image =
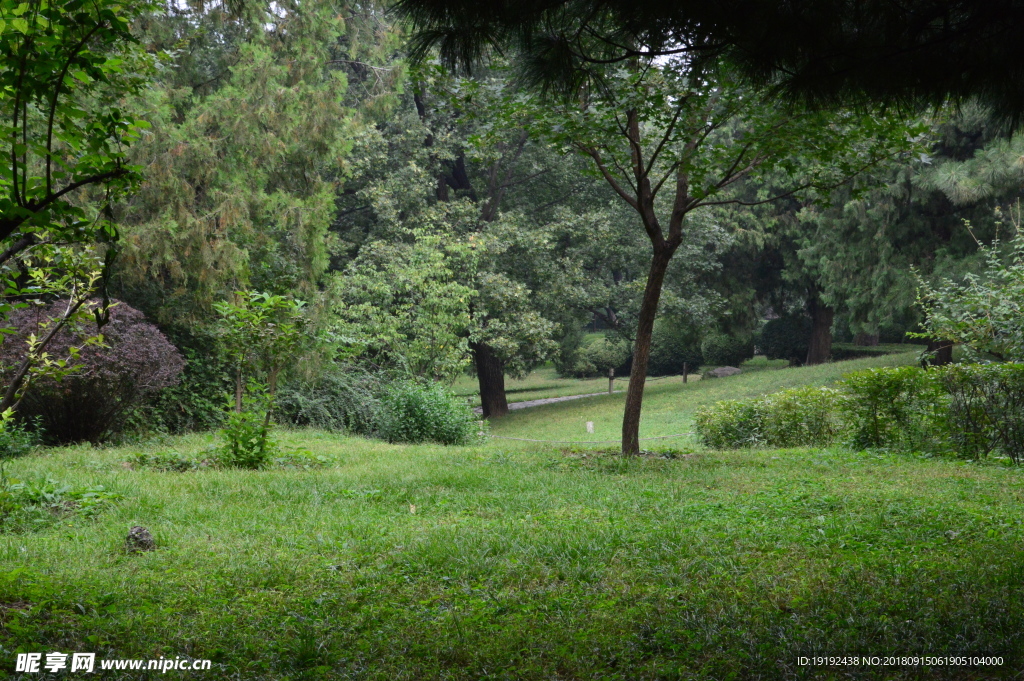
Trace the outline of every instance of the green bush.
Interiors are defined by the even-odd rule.
[[[479,419],[462,399],[440,384],[423,385],[411,382],[394,383],[383,392],[376,420],[376,431],[379,436],[391,443],[414,443],[433,442],[446,445],[467,445],[477,439],[480,431]]]
[[[767,395],[761,398],[761,408],[764,413],[763,438],[768,445],[774,447],[823,446],[834,443],[842,434],[845,425],[841,416],[846,398],[839,389],[828,387],[801,387]]]
[[[0,423],[0,460],[15,458],[26,455],[35,447],[40,444],[40,436],[36,429],[29,430],[23,424],[10,419]]]
[[[699,332],[681,320],[673,318],[661,318],[655,324],[647,372],[648,376],[682,375],[685,362],[688,373],[697,373],[704,361],[702,353]]]
[[[806,359],[808,352],[812,328],[810,319],[804,315],[787,314],[767,322],[758,335],[757,344],[760,351],[769,359],[786,359],[793,365],[802,364]]]
[[[380,379],[362,370],[350,370],[346,372],[334,371],[322,375],[311,381],[295,382],[281,388],[276,397],[278,414],[286,421],[296,426],[309,426],[331,431],[367,435],[372,433],[376,412],[379,406]]]
[[[944,413],[948,398],[940,383],[936,372],[929,372],[917,367],[899,367],[864,370],[847,375],[841,383],[841,388],[848,396],[845,418],[849,421],[850,445],[856,448],[885,448],[899,450],[931,449],[943,435]]]
[[[626,343],[602,338],[580,348],[576,354],[576,361],[571,370],[570,375],[581,378],[607,376],[609,369],[618,369],[629,360],[630,351]]]
[[[699,408],[695,413],[694,422],[698,437],[705,446],[716,449],[730,449],[762,446],[766,444],[763,439],[763,416],[756,401],[748,400],[725,400],[706,407]]]
[[[942,385],[950,397],[946,424],[950,439],[960,454],[977,458],[998,450],[1018,463],[1024,455],[1024,363],[980,365],[955,365],[930,371],[938,373]]]
[[[705,337],[701,345],[701,352],[704,360],[707,364],[717,366],[737,366],[754,356],[754,346],[752,338],[748,336],[732,336],[721,334],[712,334]]]
[[[801,446],[824,446],[832,443],[842,434],[843,424],[841,418],[843,395],[838,389],[825,387],[803,387],[767,395],[751,400],[738,400],[722,401],[697,411],[695,421],[698,436],[707,447],[726,449],[760,446],[777,448]]]
[[[226,467],[253,469],[262,469],[279,450],[277,443],[271,435],[265,414],[258,411],[246,411],[238,412],[232,411],[228,414],[224,428],[220,432],[224,442],[217,452],[217,463]]]

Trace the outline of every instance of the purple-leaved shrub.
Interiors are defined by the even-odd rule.
[[[116,432],[126,411],[139,404],[149,395],[177,383],[185,363],[179,352],[154,325],[146,322],[143,313],[120,301],[110,309],[110,320],[100,330],[104,344],[84,346],[72,362],[77,370],[59,380],[42,377],[33,380],[17,410],[19,417],[29,421],[37,420],[49,442],[64,443],[85,441],[98,442]],[[26,337],[33,333],[39,334],[47,319],[55,314],[60,301],[48,305],[15,311],[4,324],[17,332],[5,338],[0,348],[0,365],[6,374],[24,359],[27,349]],[[96,334],[95,324],[63,329],[45,349],[52,358],[67,358],[71,347],[81,346],[85,338]]]

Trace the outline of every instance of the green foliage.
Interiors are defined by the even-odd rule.
[[[629,346],[624,341],[605,338],[600,338],[580,348],[575,354],[575,361],[570,370],[570,375],[582,378],[600,376],[607,376],[610,369],[617,369],[629,360],[630,354]]]
[[[941,383],[950,396],[947,429],[957,452],[965,456],[980,458],[995,450],[1019,463],[1024,456],[1024,365],[1016,363],[978,365],[952,365],[931,371],[939,373]]]
[[[652,345],[647,374],[651,376],[676,375],[682,374],[685,362],[687,372],[696,373],[705,360],[701,350],[701,344],[698,330],[678,317],[662,317],[656,321],[652,339]]]
[[[303,313],[304,302],[266,293],[254,292],[238,292],[236,303],[220,302],[215,305],[221,319],[218,325],[221,340],[235,370],[235,393],[228,407],[232,409],[221,432],[224,442],[218,458],[224,465],[255,469],[262,467],[278,448],[271,435],[272,421],[278,376],[286,360],[292,359],[302,339]]]
[[[124,211],[125,249],[119,261],[119,281],[132,292],[131,299],[143,298],[150,304],[142,306],[162,324],[201,325],[210,319],[214,302],[243,287],[313,299],[328,267],[332,242],[329,231],[352,140],[364,125],[355,113],[360,103],[347,96],[353,84],[368,104],[379,92],[376,81],[389,91],[402,66],[375,70],[374,42],[392,39],[364,23],[373,10],[358,6],[285,0],[274,4],[223,5],[183,5],[147,16],[137,27],[147,44],[172,51],[173,67],[160,70],[152,86],[138,99],[153,127],[132,158],[147,169],[147,182]],[[360,66],[367,71],[362,78],[353,74]]]
[[[15,458],[26,455],[35,447],[40,444],[40,434],[36,428],[30,429],[14,419],[13,409],[9,408],[0,415],[0,460]]]
[[[786,359],[793,365],[798,365],[804,362],[808,354],[811,331],[811,320],[803,314],[786,314],[775,319],[769,320],[761,330],[757,339],[758,348],[769,359]]]
[[[209,466],[209,462],[184,455],[176,451],[167,452],[137,452],[129,456],[126,462],[132,469],[139,468],[170,472],[188,472],[202,469]]]
[[[701,354],[707,364],[717,366],[738,366],[744,361],[754,356],[754,346],[752,338],[748,336],[736,336],[714,333],[706,336],[701,343]]]
[[[235,293],[237,302],[221,301],[213,304],[220,317],[218,324],[219,336],[230,359],[235,366],[238,380],[253,376],[268,383],[272,395],[276,384],[277,377],[285,361],[293,357],[302,339],[304,302],[264,292],[247,291]]]
[[[339,333],[352,339],[353,344],[365,346],[381,364],[397,367],[412,376],[450,381],[467,367],[469,361],[470,305],[478,293],[465,283],[464,271],[474,269],[470,262],[475,256],[467,243],[423,230],[413,230],[408,242],[374,242],[363,247],[358,258],[351,263],[343,276],[335,278],[336,312],[342,322]]]
[[[699,438],[705,446],[718,449],[754,447],[763,445],[763,416],[759,411],[757,402],[750,400],[722,400],[711,406],[699,408],[694,414],[694,425]]]
[[[835,441],[842,434],[843,424],[840,413],[844,398],[840,390],[827,387],[805,387],[787,390],[763,396],[754,400],[736,400],[722,401],[697,410],[694,423],[699,437],[706,446],[719,449],[754,447],[781,448],[803,446],[825,446]]]
[[[0,239],[16,241],[28,236],[30,245],[44,240],[78,242],[115,238],[116,231],[106,219],[97,220],[72,198],[76,189],[96,186],[103,189],[106,203],[132,190],[140,180],[137,168],[128,164],[127,149],[147,125],[120,110],[125,97],[141,91],[154,64],[131,33],[131,23],[149,4],[102,1],[87,3],[74,0],[41,1],[3,0],[0,4],[0,51],[4,56],[0,73],[0,143],[11,162],[0,167]]]
[[[998,243],[990,247],[979,244],[979,249],[986,265],[982,275],[966,274],[962,283],[946,280],[936,289],[920,278],[918,301],[925,314],[924,334],[914,334],[919,337],[926,336],[965,345],[976,357],[988,354],[1003,360],[1024,361],[1024,234],[1021,230],[1020,208],[1018,204],[1014,221],[1016,235],[1009,245],[1008,257],[1004,257]]]
[[[281,418],[296,426],[307,426],[334,432],[369,435],[373,432],[376,412],[379,408],[380,378],[372,373],[351,368],[343,369],[338,368],[321,372],[315,378],[288,383],[278,392],[276,400],[278,412]]]
[[[481,427],[479,419],[464,402],[441,384],[422,384],[411,382],[400,382],[391,385],[383,393],[376,421],[376,431],[385,441],[397,443],[415,443],[432,442],[447,445],[465,445],[473,443],[480,438]]]
[[[101,485],[81,487],[62,484],[49,478],[32,481],[24,481],[0,476],[0,532],[20,532],[44,529],[69,518],[88,518],[94,516],[112,502],[121,499],[120,495],[110,493]]]
[[[848,374],[840,384],[848,399],[845,405],[846,418],[850,424],[849,441],[854,448],[884,448],[898,450],[916,450],[933,448],[941,434],[942,415],[947,400],[934,372],[928,372],[918,367],[901,367],[897,368],[873,369]]]
[[[279,450],[278,444],[271,434],[271,426],[266,404],[260,409],[249,409],[245,411],[230,411],[227,416],[224,427],[219,431],[223,442],[216,453],[216,462],[223,466],[250,469],[262,469]]]

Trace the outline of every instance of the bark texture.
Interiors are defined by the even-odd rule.
[[[663,247],[655,249],[652,259],[640,311],[624,414],[622,436],[622,454],[639,454],[639,427],[646,374],[650,355],[654,321],[656,317],[666,271],[675,248]]]
[[[812,318],[812,329],[807,358],[805,363],[810,366],[827,362],[831,355],[832,335],[832,326],[834,318],[834,309],[824,304],[815,297],[808,302],[808,309]]]
[[[952,355],[953,343],[949,341],[937,340],[929,340],[927,348],[928,352],[935,352],[934,357],[927,363],[934,366],[946,365],[952,363]]]
[[[477,372],[483,418],[498,418],[508,414],[509,410],[505,391],[503,366],[501,361],[489,346],[483,343],[470,343]]]

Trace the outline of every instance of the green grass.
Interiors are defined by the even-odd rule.
[[[716,452],[685,448],[659,456],[627,459],[593,450],[497,441],[478,447],[397,446],[300,430],[281,439],[330,460],[321,470],[159,472],[122,465],[135,453],[202,452],[210,438],[194,436],[132,448],[51,450],[7,463],[9,478],[49,477],[122,496],[93,518],[65,517],[39,531],[0,535],[0,665],[11,671],[14,651],[94,651],[100,658],[186,655],[216,660],[210,679],[920,679],[1011,678],[1024,667],[1021,640],[1024,630],[1024,474],[1019,468],[842,449]],[[846,370],[903,357],[750,374],[682,386],[677,380],[650,385],[645,430],[650,433],[688,426],[691,409],[708,401],[833,380]],[[814,669],[797,665],[798,655],[845,654],[866,655],[1003,655],[1003,667],[969,671],[959,667]],[[536,436],[571,432],[584,409],[601,423],[622,408],[615,396],[522,411],[493,429]],[[131,556],[123,551],[124,535],[136,523],[151,529],[160,549]]]
[[[914,364],[918,353],[907,353],[824,364],[811,367],[787,368],[786,361],[767,361],[759,357],[744,364],[745,373],[726,378],[682,383],[680,378],[649,379],[645,389],[640,438],[672,435],[692,431],[692,417],[696,408],[724,399],[746,398],[804,385],[823,385],[838,381],[845,373],[874,366]],[[619,393],[536,407],[511,413],[491,426],[491,434],[499,436],[583,442],[587,441],[616,440],[620,434],[625,394]],[[665,444],[696,444],[694,438],[681,438],[677,440],[660,440]],[[594,422],[594,435],[586,432],[587,421]],[[627,380],[623,378],[621,387],[625,389]]]

